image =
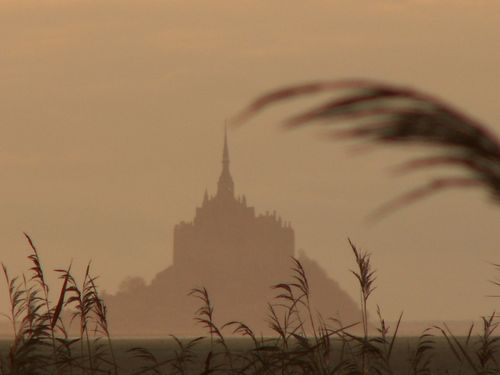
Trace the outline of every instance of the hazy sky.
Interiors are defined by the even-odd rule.
[[[208,0],[156,1],[0,0],[0,257],[14,274],[26,266],[27,245],[21,234],[28,231],[37,243],[47,269],[65,267],[72,259],[81,270],[91,258],[102,288],[114,292],[124,277],[140,275],[148,280],[171,263],[173,226],[181,220],[191,220],[206,188],[213,193],[220,169],[223,123],[256,96],[270,89],[309,80],[366,77],[415,86],[437,94],[493,127],[500,135],[500,2],[475,0],[285,1]],[[390,320],[404,309],[407,319],[471,319],[499,308],[500,300],[484,297],[497,291],[487,282],[496,275],[489,262],[500,262],[500,206],[494,207],[481,191],[454,191],[440,194],[398,212],[372,226],[365,221],[368,214],[391,197],[427,180],[424,175],[390,178],[389,169],[409,156],[406,152],[381,150],[354,157],[345,144],[324,142],[318,130],[283,132],[276,122],[297,108],[294,103],[269,110],[247,126],[229,133],[232,172],[238,193],[244,193],[257,211],[274,210],[293,223],[297,246],[322,264],[353,296],[357,296],[354,280],[348,270],[354,266],[346,237],[372,253],[379,278],[371,307],[378,303]]]

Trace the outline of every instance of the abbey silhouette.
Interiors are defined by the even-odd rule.
[[[173,264],[158,274],[148,286],[138,279],[129,279],[117,294],[104,297],[109,308],[111,327],[115,335],[157,335],[172,334],[193,336],[207,333],[202,327],[196,326],[193,318],[200,302],[186,295],[194,287],[206,287],[215,307],[214,313],[216,322],[223,323],[234,320],[244,321],[258,333],[269,334],[270,330],[267,325],[267,304],[273,297],[271,286],[290,279],[291,257],[295,256],[294,232],[289,222],[285,222],[275,213],[256,214],[254,208],[247,205],[245,196],[237,196],[231,174],[228,141],[225,133],[222,160],[222,170],[218,181],[216,193],[212,196],[206,192],[192,222],[181,222],[174,227]],[[357,321],[359,317],[359,309],[350,297],[313,261],[302,254],[299,258],[307,272],[312,290],[313,303],[324,318],[330,316],[342,319],[345,323]]]
[[[220,266],[238,268],[242,266],[260,268],[265,267],[262,261],[272,267],[294,256],[294,233],[289,223],[285,223],[273,213],[256,216],[254,207],[247,206],[245,195],[237,198],[234,191],[234,184],[229,167],[229,153],[226,134],[225,136],[222,163],[222,171],[218,181],[216,196],[210,197],[206,191],[200,208],[196,208],[196,215],[192,223],[186,223],[182,222],[175,227],[174,234],[174,265],[187,269],[195,263],[200,263],[205,265],[213,263],[213,267],[218,268]]]

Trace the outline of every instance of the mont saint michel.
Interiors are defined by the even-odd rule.
[[[174,228],[173,253],[173,264],[157,274],[149,285],[131,277],[115,295],[104,295],[105,300],[108,306],[113,333],[120,335],[159,335],[170,334],[190,336],[208,333],[203,327],[194,324],[193,317],[200,304],[195,298],[188,296],[189,291],[196,287],[206,287],[214,308],[215,321],[220,324],[234,320],[244,321],[256,332],[264,334],[269,333],[267,314],[268,310],[267,301],[271,301],[276,292],[271,286],[291,279],[292,257],[297,257],[306,271],[311,285],[313,306],[324,318],[333,317],[345,323],[356,321],[359,316],[359,307],[318,264],[302,253],[297,256],[295,246],[295,234],[290,222],[286,221],[273,211],[258,213],[249,205],[245,196],[236,194],[235,185],[230,170],[230,155],[227,136],[225,133],[222,156],[222,168],[214,195],[206,190],[191,222],[179,222]]]

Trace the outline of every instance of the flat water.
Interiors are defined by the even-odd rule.
[[[178,347],[173,338],[154,338],[152,339],[113,339],[113,346],[117,360],[121,369],[119,374],[136,374],[147,363],[134,357],[130,349],[140,347],[148,350],[160,362],[173,358]],[[465,362],[461,363],[456,357],[444,337],[434,337],[434,348],[431,362],[432,374],[455,374],[466,375],[474,373]],[[418,338],[412,337],[399,337],[396,341],[392,357],[391,363],[394,374],[412,374],[410,362],[416,346]],[[252,342],[245,338],[228,338],[226,341],[231,351],[242,353],[252,348]],[[196,345],[195,352],[197,358],[196,362],[202,366],[210,349],[210,338],[205,338]],[[11,341],[5,339],[0,341],[0,351],[3,357],[7,352]],[[332,348],[333,358],[340,353],[341,343],[333,341]],[[199,374],[202,368],[196,366],[192,368],[192,373]],[[214,352],[222,350],[221,346],[216,346]],[[472,355],[476,359],[473,351],[474,347],[470,347]],[[496,355],[497,363],[500,363],[500,356]],[[182,343],[187,343],[189,339],[182,339]],[[146,372],[143,374],[153,374],[153,372]],[[78,355],[78,345],[75,349]],[[161,374],[168,373],[162,370]]]

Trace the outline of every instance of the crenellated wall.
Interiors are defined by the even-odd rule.
[[[267,264],[271,265],[280,260],[288,259],[294,255],[294,232],[290,225],[282,221],[275,213],[256,216],[254,208],[246,205],[246,200],[226,195],[218,195],[214,197],[205,199],[201,207],[198,207],[193,221],[188,223],[180,222],[174,229],[174,265],[182,267],[188,265],[192,266],[197,263],[206,265],[216,259],[224,259],[223,267],[236,269],[242,266],[263,268]]]

